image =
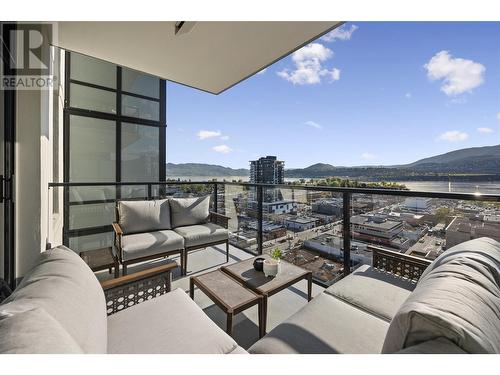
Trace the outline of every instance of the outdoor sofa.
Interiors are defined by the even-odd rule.
[[[123,200],[117,202],[117,222],[112,224],[115,234],[115,244],[118,255],[118,259],[122,266],[123,275],[127,275],[127,266],[131,264],[168,256],[176,254],[180,254],[182,274],[186,275],[188,252],[220,244],[226,244],[226,260],[229,261],[229,249],[228,216],[209,211],[210,201],[210,196],[195,198],[172,198],[156,200]]]
[[[373,267],[364,266],[326,290],[248,349],[250,353],[486,353],[500,353],[500,243],[488,238],[482,238],[460,244],[446,251],[430,264],[423,264],[394,252],[376,253]],[[177,266],[173,263],[99,283],[90,269],[77,254],[63,246],[42,253],[34,268],[27,274],[11,296],[0,305],[0,353],[247,353],[231,337],[224,332],[180,289],[170,292],[170,271]]]
[[[76,253],[62,246],[42,253],[34,268],[26,275],[19,286],[0,306],[0,353],[24,353],[29,354],[48,353],[73,354],[96,353],[194,353],[213,354],[246,353],[243,349],[208,317],[184,291],[177,289],[170,292],[170,272],[177,266],[175,262],[100,283],[92,271]]]
[[[262,354],[311,353],[500,353],[500,243],[490,238],[481,238],[462,243],[446,251],[431,263],[421,259],[393,252],[374,249],[373,266],[363,265],[350,275],[331,286],[296,313],[279,325],[251,347],[248,352]]]

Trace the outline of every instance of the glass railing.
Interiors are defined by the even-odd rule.
[[[202,182],[171,181],[167,182],[115,183],[50,183],[51,192],[50,239],[54,244],[63,243],[77,252],[114,245],[111,224],[116,218],[116,202],[121,199],[155,199],[169,197],[186,197],[211,196],[211,210],[229,216],[230,245],[256,255],[280,251],[282,259],[312,271],[316,282],[326,287],[362,264],[372,264],[374,247],[431,261],[452,246],[473,238],[488,237],[500,240],[500,195],[487,195],[460,193],[438,193],[388,189],[344,188],[303,185],[272,185],[214,181]]]

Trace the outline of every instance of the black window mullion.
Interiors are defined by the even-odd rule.
[[[118,118],[116,125],[116,148],[115,152],[116,164],[116,181],[121,183],[121,148],[122,144],[121,140],[121,136],[122,122],[120,119],[122,114],[122,97],[121,93],[122,87],[122,68],[117,65],[116,78],[117,89],[116,96],[116,107]],[[121,187],[117,187],[116,192],[116,199],[121,199]]]
[[[159,181],[166,181],[166,80],[160,80],[160,124],[162,125],[159,130]]]

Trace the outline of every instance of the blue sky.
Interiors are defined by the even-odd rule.
[[[460,148],[500,144],[500,23],[440,23],[348,22],[340,29],[272,65],[265,70],[217,96],[172,83],[167,84],[167,161],[175,163],[196,162],[215,164],[237,168],[248,167],[248,161],[264,155],[276,155],[285,162],[287,168],[305,167],[320,161],[339,166],[400,164]]]

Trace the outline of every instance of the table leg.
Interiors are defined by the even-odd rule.
[[[262,324],[261,335],[264,336],[267,332],[266,333],[267,327],[267,317],[268,301],[268,297],[267,295],[263,295],[262,302]]]
[[[226,331],[228,335],[232,337],[233,333],[233,313],[228,312],[227,315],[227,320]]]
[[[190,295],[191,299],[195,300],[194,299],[194,282],[193,278],[190,278]]]
[[[311,301],[312,299],[312,273],[309,273],[307,277],[308,287],[308,301]]]
[[[258,315],[259,333],[259,338],[261,338],[265,335],[265,331],[263,331],[263,327],[264,323],[263,324],[264,319],[263,306],[263,298],[260,298],[258,304]]]

